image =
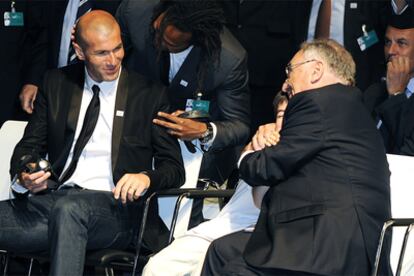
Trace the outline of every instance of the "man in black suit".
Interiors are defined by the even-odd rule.
[[[270,186],[269,191],[264,196],[258,221],[253,233],[239,232],[213,242],[208,251],[203,270],[203,275],[368,275],[375,258],[376,247],[383,222],[390,217],[389,171],[380,136],[362,102],[359,90],[350,86],[354,81],[355,65],[349,53],[337,43],[331,40],[317,40],[302,45],[301,49],[293,58],[286,68],[288,76],[283,88],[290,96],[279,141],[276,145],[264,148],[254,140],[246,148],[241,158],[240,173],[243,180],[253,186]]]
[[[385,43],[384,48],[387,64],[387,72],[383,82],[375,83],[366,90],[364,94],[364,101],[368,109],[376,121],[384,141],[385,148],[388,153],[408,155],[414,155],[414,123],[412,119],[414,118],[414,97],[411,96],[414,91],[414,12],[410,9],[406,9],[403,14],[392,16],[385,34]]]
[[[173,111],[180,110],[171,114],[159,113],[163,120],[159,119],[154,122],[168,128],[170,133],[179,138],[199,144],[200,139],[204,152],[200,174],[201,178],[209,178],[219,183],[223,183],[227,179],[234,168],[239,154],[249,135],[250,109],[246,52],[226,28],[223,29],[223,13],[214,1],[195,0],[189,1],[176,0],[172,1],[144,0],[140,1],[125,0],[121,3],[116,15],[120,23],[125,47],[131,50],[127,63],[129,67],[157,81],[161,81],[168,85],[168,97]],[[193,119],[177,117],[197,97],[210,105],[202,111],[209,114],[208,123],[197,121]]]
[[[13,183],[14,192],[31,194],[28,198],[21,195],[16,199],[0,203],[0,248],[16,252],[32,252],[49,249],[52,275],[82,275],[85,250],[110,247],[126,248],[137,229],[137,214],[145,197],[157,190],[180,186],[184,181],[184,171],[178,144],[163,128],[153,124],[152,120],[158,111],[168,109],[168,101],[163,87],[137,74],[128,72],[120,67],[124,54],[119,27],[116,21],[109,13],[102,11],[93,11],[81,17],[77,27],[75,49],[79,59],[84,62],[49,71],[35,103],[35,109],[22,139],[15,148],[11,163],[11,174],[17,176],[19,181]],[[159,218],[155,206],[150,212],[151,231],[145,241],[151,249],[157,249],[160,236],[156,227]],[[52,171],[38,170],[32,162],[47,155],[52,166]]]
[[[22,109],[30,115],[33,111],[33,104],[35,99],[44,74],[47,69],[59,68],[68,65],[67,59],[68,55],[72,27],[78,18],[77,15],[78,10],[83,8],[78,8],[81,3],[84,7],[88,6],[86,10],[104,10],[114,15],[119,4],[120,0],[108,0],[104,1],[96,0],[50,0],[46,1],[37,1],[30,4],[41,6],[42,12],[42,20],[41,31],[36,39],[28,57],[27,70],[23,84],[24,85],[20,92],[20,100]]]

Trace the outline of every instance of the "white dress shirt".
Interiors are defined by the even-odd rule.
[[[100,89],[99,97],[100,101],[100,111],[97,123],[90,139],[87,143],[82,152],[78,161],[76,169],[72,175],[63,185],[77,185],[86,189],[97,190],[111,191],[114,186],[112,174],[111,155],[113,122],[117,89],[119,77],[114,81],[97,83],[89,76],[85,68],[85,82],[81,105],[73,143],[63,171],[64,172],[69,165],[72,159],[74,151],[74,147],[79,136],[83,123],[87,108],[93,96],[92,85],[98,85]]]

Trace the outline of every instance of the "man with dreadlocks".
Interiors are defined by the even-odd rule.
[[[244,145],[249,135],[250,109],[246,52],[238,42],[224,26],[223,12],[215,1],[201,0],[144,0],[138,1],[124,0],[117,11],[117,18],[120,23],[125,47],[128,55],[126,66],[168,86],[168,95],[171,106],[171,114],[160,112],[154,123],[167,128],[170,134],[187,142],[189,150],[204,152],[200,174],[200,178],[208,178],[222,184],[235,167],[241,146]]]

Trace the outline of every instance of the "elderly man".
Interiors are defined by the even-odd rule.
[[[238,232],[214,241],[208,251],[202,274],[207,275],[368,275],[374,261],[378,238],[383,222],[390,217],[389,171],[380,136],[362,102],[359,90],[350,86],[354,81],[355,66],[351,56],[342,46],[331,40],[318,40],[301,45],[301,50],[293,57],[286,69],[288,75],[283,88],[291,97],[285,115],[279,142],[274,146],[262,148],[251,142],[246,148],[240,160],[240,172],[242,179],[252,186],[269,186],[269,190],[264,196],[258,221],[254,233]]]
[[[38,94],[34,112],[22,138],[16,147],[11,161],[11,173],[20,179],[12,185],[17,193],[25,193],[16,199],[0,203],[0,248],[16,252],[49,251],[51,259],[51,275],[82,275],[85,250],[111,247],[126,248],[137,229],[136,218],[143,201],[140,199],[157,190],[180,186],[184,180],[184,172],[178,144],[164,129],[151,123],[158,110],[168,110],[167,98],[162,86],[154,83],[137,74],[129,73],[121,67],[124,52],[118,24],[109,13],[102,11],[92,11],[81,18],[77,26],[75,48],[78,58],[84,62],[51,71],[46,74],[42,91]],[[151,231],[145,239],[147,244],[154,249],[158,249],[157,214],[154,208],[149,214]],[[38,159],[47,155],[53,170],[38,170],[36,163],[45,164]]]
[[[412,119],[414,116],[414,97],[411,97],[414,90],[414,12],[410,9],[406,9],[403,14],[391,18],[385,34],[385,44],[384,49],[387,65],[387,70],[385,82],[373,84],[364,94],[364,101],[367,107],[377,121],[377,125],[384,140],[385,148],[388,153],[410,155],[414,155],[414,123]]]

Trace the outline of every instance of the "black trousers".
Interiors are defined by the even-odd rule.
[[[316,275],[307,273],[295,271],[290,271],[279,269],[256,268],[247,264],[243,257],[243,253],[246,245],[251,236],[251,232],[240,231],[235,233],[225,236],[212,242],[207,252],[201,275],[204,276],[231,276],[239,275],[241,276],[258,275],[262,276],[285,275],[301,275],[305,276]]]
[[[51,263],[50,274],[62,276],[67,275],[82,275],[83,271],[86,249],[117,248],[126,248],[130,242],[135,229],[136,213],[139,208],[140,203],[131,203],[124,205],[119,201],[115,200],[111,192],[85,190],[74,188],[70,188],[42,195],[37,195],[23,199],[18,199],[0,202],[0,248],[17,253],[28,253],[42,251],[50,252]]]

